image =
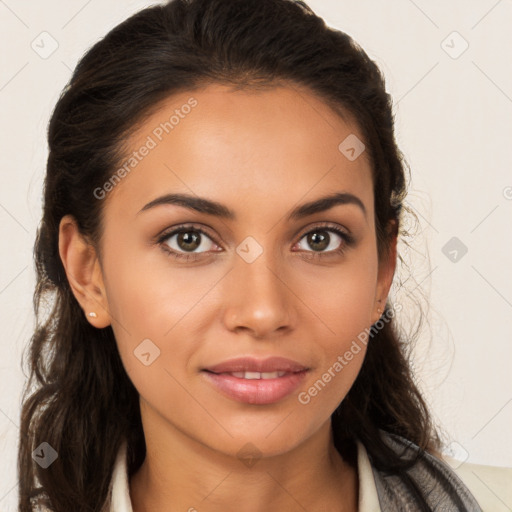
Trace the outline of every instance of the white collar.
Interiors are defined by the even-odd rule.
[[[376,512],[381,510],[372,470],[365,447],[360,441],[356,441],[357,445],[357,458],[359,485],[359,493],[358,508],[359,512]],[[112,475],[111,486],[111,492],[110,507],[107,503],[105,510],[109,512],[133,512],[129,491],[129,487],[126,458],[126,442],[124,442],[119,450]]]

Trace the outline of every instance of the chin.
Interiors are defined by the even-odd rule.
[[[241,459],[254,457],[258,458],[279,456],[291,451],[303,442],[307,440],[308,436],[300,430],[298,430],[296,424],[284,426],[284,422],[280,425],[276,424],[268,428],[262,428],[261,425],[243,429],[231,428],[227,424],[225,426],[231,436],[226,434],[220,442],[212,442],[212,438],[206,438],[209,446],[230,456]],[[293,425],[293,429],[289,428]]]

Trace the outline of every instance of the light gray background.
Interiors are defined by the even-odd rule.
[[[311,0],[307,3],[330,24],[353,36],[382,69],[395,103],[397,140],[412,170],[412,182],[407,203],[420,219],[410,238],[411,249],[400,246],[411,270],[399,269],[404,286],[400,289],[398,275],[392,294],[404,308],[398,319],[405,325],[414,324],[418,315],[410,297],[420,298],[428,318],[415,353],[415,366],[421,387],[446,435],[447,452],[472,463],[512,466],[512,380],[509,376],[512,358],[512,172],[512,141],[511,0],[429,0]],[[21,391],[25,380],[19,360],[33,329],[32,296],[34,281],[32,247],[41,212],[41,194],[47,154],[46,127],[51,111],[81,54],[123,19],[153,2],[114,0],[45,0],[0,0],[0,33],[1,45],[0,88],[2,161],[0,175],[0,320],[2,356],[0,366],[2,389],[0,400],[0,511],[15,511],[17,487],[16,462]],[[496,496],[496,510],[512,510],[504,507]],[[455,236],[455,245],[446,245]],[[463,256],[462,243],[468,250]]]

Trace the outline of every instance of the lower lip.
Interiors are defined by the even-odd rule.
[[[289,373],[279,378],[267,379],[245,379],[226,374],[217,374],[203,370],[203,372],[210,383],[219,391],[230,398],[240,402],[262,405],[278,402],[296,390],[304,379],[307,373],[307,370],[295,373]]]

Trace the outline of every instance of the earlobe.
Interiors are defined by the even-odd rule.
[[[59,227],[59,252],[71,290],[82,308],[88,320],[94,327],[102,328],[111,324],[101,267],[95,248],[80,232],[75,219],[70,215],[66,215],[61,220]]]

